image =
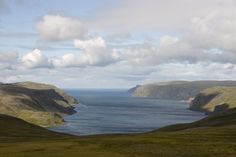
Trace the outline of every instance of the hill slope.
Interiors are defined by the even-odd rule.
[[[161,99],[184,100],[188,100],[190,98],[194,97],[201,91],[207,88],[218,86],[236,86],[236,81],[194,81],[190,82],[186,81],[174,81],[172,82],[166,82],[154,84],[149,84],[138,86],[135,87],[129,90],[134,96],[141,97],[145,97]]]
[[[215,87],[206,89],[202,91],[194,98],[190,104],[190,108],[191,110],[207,112],[218,112],[226,110],[232,108],[236,108],[236,87],[226,87],[220,86],[222,87]]]
[[[30,82],[21,82],[23,83],[5,84],[0,84],[0,113],[9,115],[20,118],[32,123],[43,126],[50,126],[59,124],[63,123],[63,119],[60,115],[67,114],[71,114],[75,113],[74,109],[74,105],[78,103],[76,99],[68,95],[62,90],[54,86],[50,85],[36,83]]]
[[[9,139],[14,140],[22,138],[26,139],[27,138],[31,139],[34,138],[39,138],[46,137],[44,138],[59,136],[60,134],[52,132],[46,129],[35,125],[30,123],[28,123],[22,120],[11,116],[5,115],[0,114],[0,138],[2,141],[11,140]]]
[[[198,121],[186,124],[178,124],[164,127],[160,129],[157,130],[160,131],[176,131],[188,129],[204,127],[218,127],[231,126],[235,126],[236,128],[236,109],[234,108],[232,109],[228,109],[227,111],[223,111],[219,113],[211,115]]]
[[[169,126],[150,133],[131,135],[104,135],[80,137],[64,135],[51,132],[18,119],[0,115],[0,151],[1,157],[43,157],[68,157],[72,156],[95,157],[131,157],[154,157],[158,156],[169,157],[204,157],[234,157],[236,153],[236,110],[232,110],[227,112],[212,116],[196,122],[188,124],[184,124]]]

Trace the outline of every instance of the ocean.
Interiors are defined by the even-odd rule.
[[[141,98],[133,97],[127,93],[127,90],[98,89],[84,90],[71,90],[67,89],[66,91],[71,95],[77,98],[81,103],[74,109],[78,112],[73,115],[64,117],[66,121],[64,125],[58,126],[49,129],[56,131],[71,134],[82,136],[83,135],[108,134],[118,134],[141,133],[151,131],[167,125],[192,122],[200,119],[206,116],[202,113],[196,112],[188,110],[188,103],[184,101],[162,100],[145,98]]]

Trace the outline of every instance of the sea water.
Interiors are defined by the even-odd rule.
[[[200,119],[206,116],[202,113],[191,111],[188,108],[188,103],[184,101],[163,100],[144,98],[133,97],[124,90],[107,90],[101,89],[99,90],[66,90],[69,94],[75,97],[79,100],[80,104],[76,106],[75,111],[76,109],[77,113],[73,115],[64,117],[66,121],[64,125],[59,126],[51,128],[50,129],[55,131],[77,135],[111,134],[120,133],[139,133],[151,131],[167,125],[192,122]]]

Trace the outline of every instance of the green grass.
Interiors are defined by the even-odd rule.
[[[50,127],[58,125],[62,125],[64,123],[64,119],[59,115],[57,113],[41,111],[42,112],[38,111],[22,110],[21,111],[17,113],[17,117],[21,119],[23,119],[28,122],[34,124],[44,127]]]
[[[235,157],[236,151],[236,111],[232,109],[232,111],[215,116],[210,117],[194,123],[169,126],[150,133],[131,135],[102,135],[79,137],[55,133],[28,123],[18,119],[6,116],[0,116],[0,156],[3,157],[79,157]]]

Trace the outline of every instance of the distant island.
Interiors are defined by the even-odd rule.
[[[16,117],[37,125],[45,127],[58,125],[63,124],[64,120],[61,116],[72,114],[76,112],[74,109],[75,105],[79,103],[75,98],[69,95],[62,90],[52,85],[38,83],[32,82],[21,82],[17,83],[7,84],[0,83],[0,114],[4,114]]]
[[[224,111],[228,109],[236,107],[236,97],[235,99],[236,91],[236,81],[172,81],[170,82],[154,83],[152,84],[138,85],[135,87],[130,89],[128,92],[137,97],[143,97],[159,99],[180,100],[186,100],[190,102],[190,109],[195,111],[199,111],[208,113],[212,113]]]

